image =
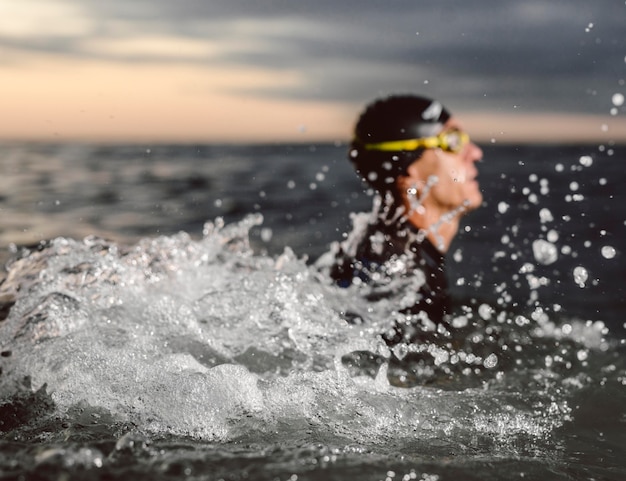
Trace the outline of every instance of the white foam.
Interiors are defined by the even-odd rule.
[[[424,280],[418,277],[399,283],[397,296],[367,303],[357,285],[345,290],[335,287],[288,249],[278,258],[254,255],[249,246],[247,231],[261,220],[253,217],[241,223],[225,226],[219,221],[205,226],[203,239],[193,241],[187,234],[143,240],[135,246],[125,247],[91,237],[82,241],[58,238],[46,248],[13,263],[2,289],[18,298],[0,332],[1,350],[12,352],[4,366],[0,394],[6,395],[17,380],[29,375],[35,390],[45,386],[62,413],[79,404],[108,410],[116,419],[134,423],[142,431],[190,436],[217,441],[230,440],[249,432],[274,433],[277,425],[292,425],[294,430],[314,430],[363,442],[383,442],[391,436],[446,439],[445,433],[458,433],[457,439],[483,433],[542,434],[563,422],[563,416],[545,417],[522,405],[501,410],[509,394],[501,388],[443,392],[435,389],[392,387],[387,380],[387,364],[390,354],[380,335],[399,314],[396,306],[414,301],[411,296]],[[493,345],[482,352],[451,351],[444,346],[415,344],[411,352],[425,355],[438,370],[454,367],[471,374],[478,368],[501,369],[501,346]],[[351,376],[340,357],[355,351],[367,351],[383,359],[377,377]],[[357,313],[368,321],[361,326],[347,324],[341,317],[347,310]],[[489,319],[496,310],[483,304],[475,318]],[[468,312],[463,327],[469,325],[472,314]],[[482,333],[471,345],[486,338]],[[486,420],[493,415],[498,424]]]

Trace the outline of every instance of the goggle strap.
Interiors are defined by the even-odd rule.
[[[363,144],[366,150],[370,150],[390,152],[407,151],[413,151],[422,148],[442,148],[448,150],[458,151],[465,144],[469,142],[469,136],[466,132],[455,131],[453,132],[459,136],[460,144],[458,148],[454,148],[448,143],[446,139],[452,132],[443,133],[437,136],[423,138],[381,142],[377,143]]]

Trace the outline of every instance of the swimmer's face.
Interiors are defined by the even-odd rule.
[[[462,147],[458,153],[448,152],[441,149],[427,149],[420,158],[408,167],[408,180],[414,183],[421,193],[426,183],[430,184],[430,189],[423,199],[423,204],[426,209],[433,208],[440,210],[444,213],[464,206],[466,211],[474,210],[481,205],[483,198],[477,179],[478,172],[475,164],[482,159],[483,152],[477,145],[470,141]],[[460,124],[452,117],[445,125],[444,129],[457,129],[462,130]]]

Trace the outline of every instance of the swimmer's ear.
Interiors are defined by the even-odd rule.
[[[416,188],[418,189],[426,183],[426,180],[422,174],[422,172],[417,163],[413,163],[408,167],[407,171],[407,175],[400,175],[396,180],[396,186],[400,192],[406,192],[407,189],[412,188]]]

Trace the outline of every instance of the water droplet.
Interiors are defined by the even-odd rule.
[[[537,262],[544,265],[548,265],[553,263],[558,259],[558,254],[556,246],[552,243],[542,239],[539,239],[533,242],[532,247],[534,256]]]
[[[483,364],[486,368],[491,369],[496,367],[498,363],[498,359],[496,355],[492,353],[484,360]]]
[[[486,304],[481,304],[478,309],[479,316],[484,320],[490,320],[494,312],[494,310],[490,305]]]
[[[615,257],[616,253],[616,251],[614,247],[610,246],[606,245],[608,246],[603,246],[601,250],[602,256],[606,258],[607,259],[611,259]]]
[[[584,288],[585,284],[588,279],[588,272],[585,268],[581,266],[578,266],[574,269],[573,274],[574,280],[579,287]]]
[[[557,231],[552,229],[548,232],[546,237],[548,241],[553,243],[557,241],[559,237],[559,235]]]
[[[530,324],[530,320],[525,317],[521,315],[518,315],[515,319],[515,324],[521,327],[522,326],[529,324]]]
[[[539,213],[539,215],[541,223],[552,222],[554,219],[552,214],[548,208],[542,208]]]
[[[267,227],[262,229],[260,235],[261,235],[261,239],[265,242],[269,242],[271,240],[273,233],[271,228],[267,228]]]
[[[453,317],[452,324],[453,327],[458,329],[463,328],[467,326],[469,322],[468,318],[465,316],[458,316],[454,318]]]

